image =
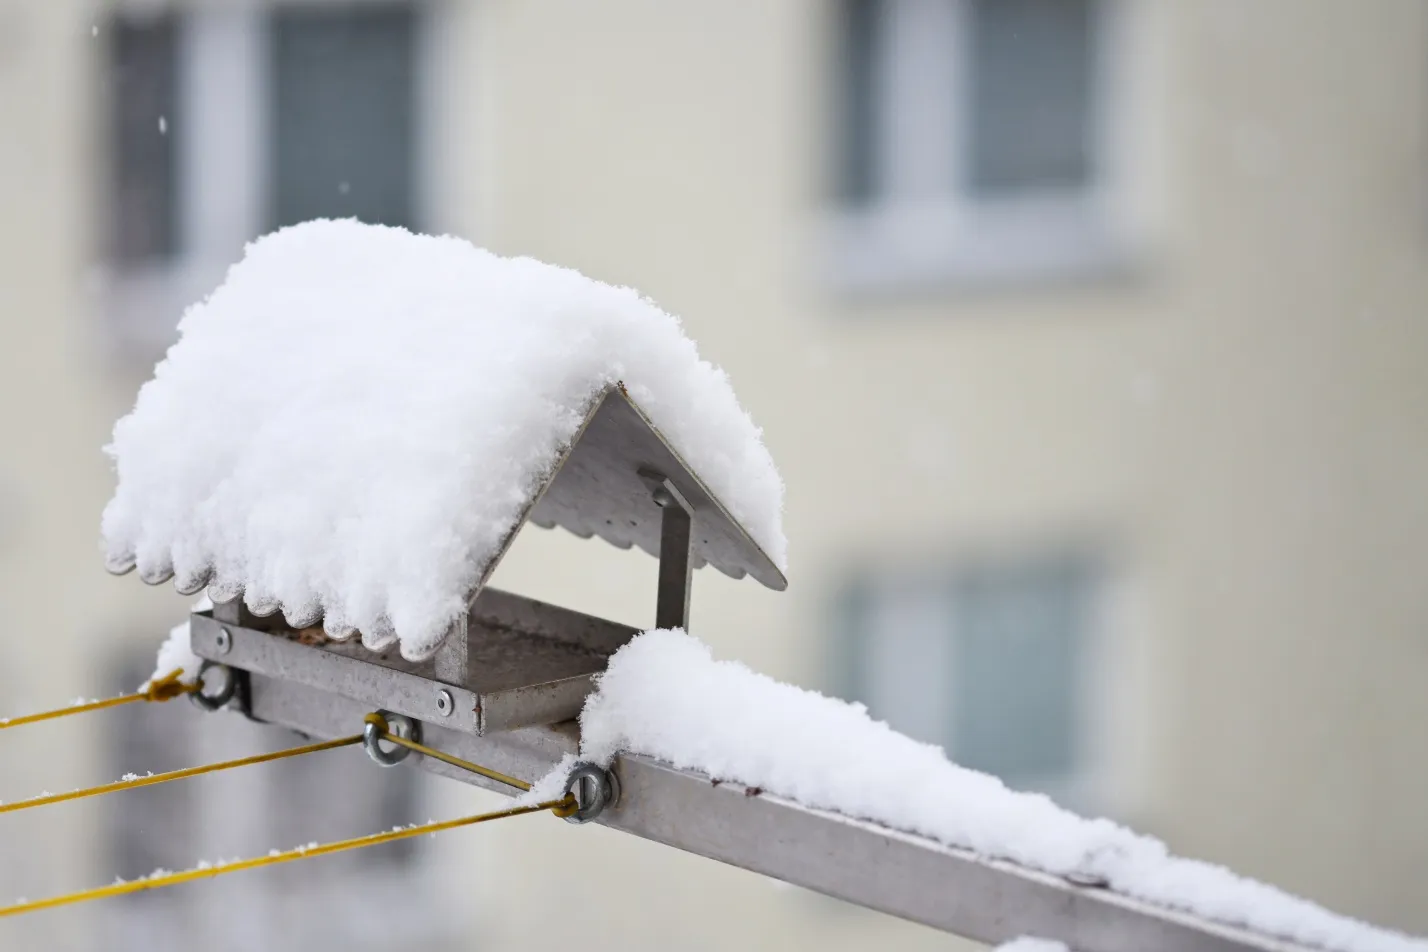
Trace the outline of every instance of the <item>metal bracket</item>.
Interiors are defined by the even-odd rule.
[[[688,630],[693,563],[692,550],[692,507],[672,481],[654,470],[642,468],[638,475],[650,487],[655,504],[661,508],[660,552],[655,627],[662,629],[678,628]]]
[[[367,705],[469,733],[484,733],[558,722],[578,716],[598,674],[604,670],[609,656],[637,633],[636,629],[486,587],[455,634],[459,649],[423,662],[407,662],[394,650],[370,652],[357,641],[325,642],[281,625],[281,617],[258,619],[235,601],[191,615],[190,640],[194,653],[242,672],[269,675],[359,700]]]
[[[462,685],[467,684],[469,673],[469,625],[467,616],[462,616],[452,626],[445,636],[433,658],[435,679],[451,684]]]

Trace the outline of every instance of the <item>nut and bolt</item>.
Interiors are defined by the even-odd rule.
[[[575,812],[565,817],[568,823],[582,824],[594,820],[608,808],[613,806],[620,800],[620,787],[617,776],[611,771],[590,763],[577,763],[566,780],[565,793],[574,797],[578,805]]]
[[[450,716],[454,709],[454,701],[452,696],[449,691],[442,689],[437,692],[436,699],[436,708],[439,714],[444,717]]]
[[[219,654],[228,654],[232,647],[232,634],[225,628],[221,628],[216,637],[216,649]]]

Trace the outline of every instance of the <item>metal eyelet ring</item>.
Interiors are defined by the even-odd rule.
[[[568,823],[582,824],[589,822],[600,816],[605,810],[618,802],[620,794],[619,780],[614,773],[590,763],[579,763],[572,770],[566,782],[565,793],[574,796],[578,806],[574,813],[564,817]]]
[[[364,725],[363,738],[364,746],[370,758],[379,765],[385,767],[394,767],[412,753],[409,748],[398,746],[389,751],[382,748],[380,743],[386,733],[416,742],[420,742],[420,723],[408,717],[383,710],[376,712],[387,724],[385,732],[380,724],[369,721]]]
[[[189,695],[194,704],[207,711],[215,711],[227,705],[235,697],[238,687],[238,674],[227,665],[210,660],[204,660],[199,669],[197,677],[199,689]],[[211,670],[217,670],[223,673],[223,686],[217,694],[206,694],[203,689],[205,682],[205,674]]]

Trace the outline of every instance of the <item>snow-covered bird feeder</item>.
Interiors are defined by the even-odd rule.
[[[173,577],[184,594],[206,587],[215,606],[191,617],[191,647],[199,659],[328,692],[391,712],[476,735],[575,718],[607,660],[637,629],[487,587],[492,572],[527,522],[642,549],[658,558],[656,628],[687,628],[692,569],[707,565],[782,591],[781,481],[723,374],[701,359],[674,319],[637,294],[530,260],[499,258],[459,241],[346,222],[315,222],[256,242],[218,291],[184,315],[181,335],[111,444],[120,484],[104,520],[109,567],[156,584]]]
[[[1210,864],[1172,855],[1164,844],[1108,821],[1078,817],[1037,794],[1018,792],[871,718],[866,708],[778,682],[713,654],[684,631],[646,632],[490,588],[486,583],[517,533],[530,521],[658,555],[657,626],[686,626],[692,568],[703,565],[784,588],[783,486],[757,431],[722,373],[701,359],[674,319],[635,293],[529,260],[500,258],[461,242],[346,222],[316,222],[278,232],[252,245],[218,290],[183,316],[180,337],[113,436],[118,489],[103,518],[109,568],[213,598],[161,652],[160,673],[219,668],[197,699],[339,744],[362,740],[379,764],[416,749],[419,768],[531,799],[513,810],[572,803],[567,820],[595,822],[991,944],[1037,935],[1082,952],[1428,952],[1428,943],[1368,926]]]

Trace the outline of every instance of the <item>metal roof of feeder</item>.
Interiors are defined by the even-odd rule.
[[[687,570],[711,565],[732,578],[751,576],[769,588],[782,592],[788,584],[782,571],[675,450],[619,383],[600,390],[590,402],[583,423],[572,440],[553,458],[546,478],[530,493],[524,512],[491,556],[478,566],[478,580],[467,596],[468,607],[475,606],[492,573],[527,521],[545,528],[561,527],[582,538],[597,536],[624,550],[634,545],[654,556],[668,559],[674,551],[687,552]],[[681,565],[662,566],[657,627],[687,627],[688,583],[664,577]],[[671,516],[687,515],[687,538],[669,538]],[[156,586],[174,577],[172,571],[143,575],[144,582]],[[291,627],[306,629],[320,624],[320,618],[288,618]],[[209,589],[216,602],[230,602],[243,593]],[[266,617],[277,613],[276,606],[255,606],[253,616]],[[178,586],[182,594],[194,594],[204,586],[191,583]],[[125,574],[134,568],[133,563],[109,567],[116,574]]]

